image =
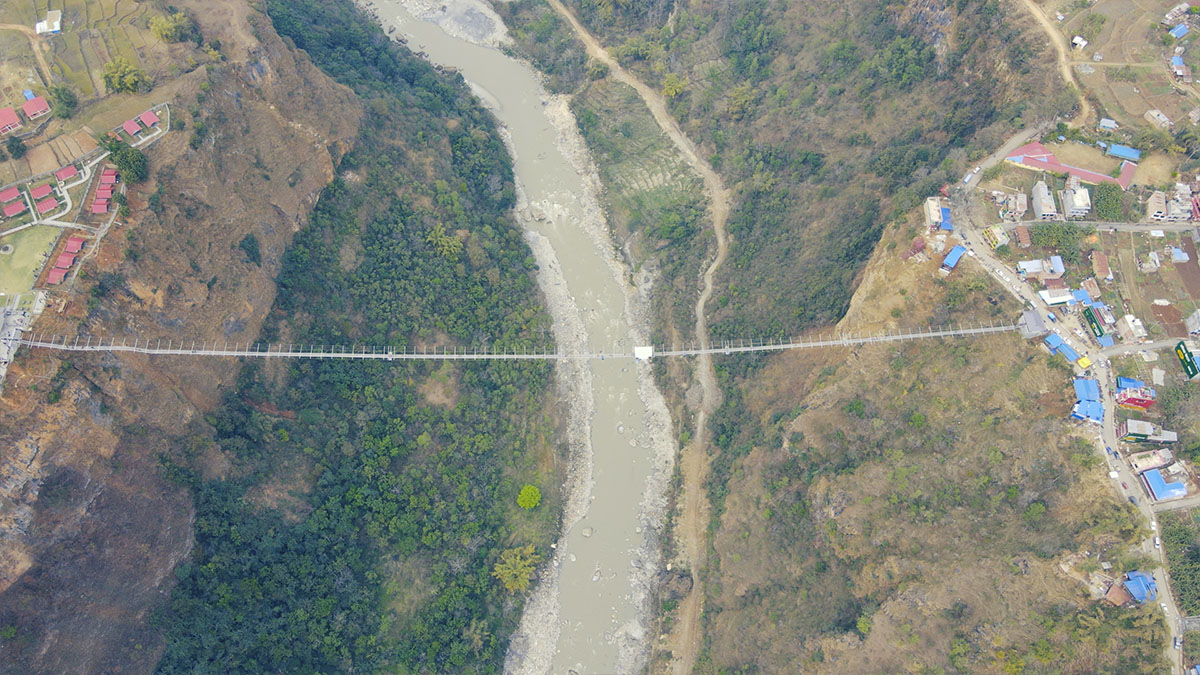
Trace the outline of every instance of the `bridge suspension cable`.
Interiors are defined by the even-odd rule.
[[[449,347],[420,350],[358,345],[308,345],[257,343],[237,343],[166,339],[118,338],[45,336],[36,334],[28,337],[2,337],[0,342],[35,348],[75,352],[119,352],[151,355],[372,360],[591,360],[694,356],[702,354],[718,355],[846,346],[927,339],[964,337],[1009,332],[1017,329],[1017,325],[1005,323],[950,327],[902,333],[892,332],[865,335],[848,333],[813,339],[789,341],[746,340],[724,341],[716,345],[678,349],[660,349],[656,347],[638,347],[631,351],[614,351],[587,353],[555,352],[520,352]]]

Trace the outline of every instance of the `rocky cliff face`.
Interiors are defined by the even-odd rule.
[[[15,628],[15,636],[0,641],[0,672],[143,672],[153,669],[163,646],[148,621],[154,608],[168,597],[175,567],[191,549],[190,494],[161,477],[157,453],[204,434],[203,414],[215,406],[240,369],[235,361],[70,355],[25,352],[15,365],[0,404],[0,629]],[[148,150],[152,180],[130,189],[131,219],[107,235],[76,287],[54,295],[36,330],[64,334],[241,342],[254,340],[273,301],[282,254],[355,136],[362,112],[350,91],[332,82],[274,33],[268,18],[239,0],[175,0],[198,19],[206,39],[220,41],[226,62],[192,71],[171,84],[174,118],[187,120],[187,129],[172,132]],[[238,245],[251,234],[258,241],[262,263],[257,263]],[[192,139],[196,119],[203,120],[208,132]],[[90,289],[98,279],[110,290],[96,296]]]

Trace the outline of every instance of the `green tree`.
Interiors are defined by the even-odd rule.
[[[139,150],[130,146],[122,141],[116,140],[111,140],[106,144],[110,153],[109,159],[116,165],[123,180],[129,183],[138,183],[147,179],[149,175],[148,162],[144,154]]]
[[[75,93],[68,87],[64,85],[56,85],[49,90],[53,101],[52,108],[54,116],[63,119],[70,118],[74,113],[78,105],[78,99]]]
[[[669,72],[664,78],[662,92],[667,99],[672,99],[684,92],[688,84],[687,80],[673,72]]]
[[[1036,528],[1041,524],[1046,512],[1046,505],[1042,502],[1036,501],[1029,504],[1025,510],[1024,515],[1024,519],[1029,526]]]
[[[180,12],[174,12],[168,15],[159,15],[151,19],[150,28],[155,35],[165,42],[179,42],[189,39],[196,39],[199,35],[196,25],[190,17]]]
[[[535,571],[536,566],[541,560],[540,554],[536,553],[533,544],[507,549],[501,553],[500,559],[493,568],[492,576],[500,580],[508,591],[515,593],[526,591]]]
[[[1122,221],[1124,215],[1122,206],[1123,192],[1118,185],[1111,183],[1100,183],[1094,190],[1094,202],[1097,215],[1101,220],[1110,221]]]
[[[261,249],[259,241],[253,232],[245,236],[239,244],[239,248],[244,252],[248,261],[257,265],[261,266]]]
[[[539,505],[541,497],[540,489],[534,485],[526,484],[521,489],[517,499],[517,502],[520,507],[527,510],[535,508]]]
[[[150,85],[150,80],[146,74],[123,57],[116,57],[105,65],[102,75],[106,87],[110,93],[136,92],[148,89]]]
[[[444,257],[452,259],[457,258],[463,246],[462,241],[457,236],[447,233],[444,225],[439,223],[426,235],[426,242],[433,246],[438,253]]]
[[[19,159],[26,154],[27,148],[21,139],[15,136],[10,136],[5,143],[5,147],[9,155],[14,159]]]

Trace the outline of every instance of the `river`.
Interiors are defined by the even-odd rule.
[[[570,461],[564,492],[563,534],[541,574],[508,650],[507,673],[597,673],[636,672],[644,667],[649,645],[650,592],[660,564],[659,541],[675,450],[669,415],[647,365],[623,359],[558,365],[558,376],[569,424]],[[649,344],[645,311],[648,278],[633,287],[630,272],[618,259],[598,197],[599,180],[564,99],[548,95],[530,66],[507,56],[491,45],[504,39],[504,28],[486,6],[464,1],[433,5],[417,0],[376,0],[364,4],[392,34],[436,64],[457,68],[500,123],[513,160],[519,198],[516,213],[539,264],[539,283],[545,293],[558,344],[563,351],[630,352],[635,344]]]

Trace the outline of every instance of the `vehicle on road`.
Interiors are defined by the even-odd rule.
[[[1160,603],[1160,607],[1161,607],[1163,612],[1166,613],[1169,611],[1166,603]]]
[[[1181,649],[1181,639],[1179,636],[1175,636],[1173,644],[1174,644],[1174,648],[1178,650]]]
[[[1128,487],[1126,483],[1125,482],[1121,482],[1121,487],[1124,489],[1128,489]]]
[[[1161,542],[1159,537],[1155,537],[1154,540],[1154,547],[1157,549],[1161,548]]]
[[[963,184],[968,184],[973,176],[975,174],[971,173],[968,173],[968,174],[964,176],[963,181],[962,179]]]
[[[975,174],[981,173],[980,172],[982,167],[980,166],[976,166],[978,167],[975,167],[972,173]]]
[[[1135,505],[1137,504],[1137,500],[1135,496],[1130,495],[1129,497],[1128,495],[1128,500],[1131,504]]]
[[[1153,521],[1150,522],[1150,527],[1152,531],[1157,531],[1157,526],[1156,521],[1151,520]]]

